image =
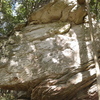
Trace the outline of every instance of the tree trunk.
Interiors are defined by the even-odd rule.
[[[98,56],[96,44],[94,36],[94,34],[92,22],[92,18],[91,17],[89,4],[90,2],[88,1],[90,0],[86,1],[86,4],[88,12],[89,23],[90,29],[90,35],[92,43],[92,47],[94,58],[95,65],[96,69],[96,74],[97,80],[98,94],[99,100],[100,100],[100,64],[99,66]]]

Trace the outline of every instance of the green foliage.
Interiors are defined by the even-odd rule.
[[[4,17],[1,21],[0,19],[0,25],[3,27],[0,27],[0,33],[7,35],[12,31],[10,30],[13,30],[15,25],[18,23],[25,22],[26,22],[29,15],[33,10],[34,9],[39,7],[39,3],[42,1],[49,1],[47,0],[19,0],[21,1],[17,0],[16,0],[19,6],[17,9],[13,7],[15,7],[15,3],[17,3],[12,1],[14,0],[2,0],[2,8],[1,12],[3,13]],[[5,22],[7,23],[6,26],[4,26]],[[13,14],[14,12],[15,10],[15,14]]]
[[[91,0],[90,6],[91,8],[91,12],[94,12],[96,14],[97,20],[100,20],[100,1],[98,0]]]
[[[4,90],[0,89],[0,100],[17,100],[17,92],[12,90]]]
[[[0,97],[0,100],[17,100],[12,93],[8,93],[4,94],[4,95]]]
[[[11,9],[10,0],[6,1],[7,0],[3,0],[2,3],[2,8],[1,12],[2,12],[4,17],[1,21],[0,19],[1,23],[0,24],[3,26],[0,28],[0,32],[4,34],[8,34],[9,31],[10,33],[10,31],[13,27],[12,20],[13,22],[12,10]],[[5,25],[4,26],[4,24],[5,24]]]

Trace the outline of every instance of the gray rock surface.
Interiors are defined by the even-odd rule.
[[[7,45],[5,45],[4,50],[0,52],[2,53],[0,63],[0,85],[7,84],[5,85],[11,84],[22,83],[31,80],[36,79],[40,77],[52,74],[62,73],[63,72],[68,68],[74,67],[77,68],[81,65],[79,64],[83,64],[87,62],[93,58],[91,46],[91,41],[89,40],[89,36],[86,28],[86,30],[85,31],[83,24],[78,25],[74,25],[71,27],[70,28],[70,24],[65,22],[66,23],[60,22],[57,22],[48,24],[31,25],[27,26],[20,32],[16,32],[15,35],[10,38]],[[96,39],[98,50],[99,52],[100,48],[99,35]],[[83,36],[87,35],[86,36],[86,37]],[[11,44],[12,42],[13,44],[13,45]],[[88,37],[88,41],[87,39]]]
[[[77,9],[77,2],[71,5],[71,3],[67,2],[65,3],[61,0],[57,0],[57,2],[50,3],[36,12],[33,13],[29,18],[29,24],[25,27],[21,24],[18,25],[22,25],[21,29],[18,29],[17,25],[17,29],[22,31],[15,31],[14,35],[9,38],[9,39],[5,41],[5,40],[0,41],[0,88],[7,89],[11,89],[23,91],[26,91],[28,97],[31,97],[31,100],[57,100],[54,95],[55,95],[55,91],[57,92],[56,97],[57,97],[61,100],[65,100],[65,96],[69,100],[74,96],[77,95],[72,91],[75,90],[81,94],[86,89],[83,89],[89,86],[90,86],[96,81],[95,77],[95,70],[93,60],[93,55],[90,37],[89,32],[89,24],[87,23],[81,23],[83,22],[83,18],[86,14],[86,12],[82,13],[82,12],[84,8],[80,6]],[[100,31],[99,29],[97,33],[95,29],[96,24],[94,22],[94,33],[97,46],[98,56],[100,56]],[[61,3],[61,8],[58,13],[56,7],[58,7]],[[44,93],[41,97],[42,98],[39,98],[41,93]],[[70,13],[65,10],[69,9]],[[66,6],[68,7],[67,9],[65,5],[70,5],[70,6]],[[49,13],[47,16],[47,8]],[[45,93],[47,97],[43,97]],[[55,17],[55,12],[57,13]],[[62,96],[61,98],[58,96]],[[97,26],[100,27],[100,25]],[[80,25],[75,25],[78,24]],[[79,87],[81,88],[76,88]],[[50,90],[49,92],[47,91]],[[80,90],[81,92],[78,91]]]

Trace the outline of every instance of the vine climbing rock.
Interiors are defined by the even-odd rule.
[[[58,0],[54,1],[53,3],[53,1],[49,3],[40,9],[34,12],[30,15],[28,19],[28,23],[32,24],[47,23],[48,23],[60,20],[61,21],[71,21],[77,24],[83,23],[84,19],[84,17],[85,17],[87,13],[84,6],[78,6],[78,5],[77,1],[73,0]]]

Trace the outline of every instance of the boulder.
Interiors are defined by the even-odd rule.
[[[66,11],[66,6],[62,6],[64,7],[61,7],[62,11],[61,11],[57,12],[58,16],[54,16],[52,12],[50,12],[50,16],[47,17],[51,19],[45,23],[44,23],[42,19],[41,21],[39,16],[37,17],[36,18],[37,14],[42,14],[40,10],[39,10],[34,14],[36,15],[30,17],[34,24],[29,24],[20,31],[16,31],[13,36],[10,36],[8,40],[2,40],[0,46],[0,88],[3,89],[7,89],[12,90],[21,91],[21,94],[19,98],[24,97],[23,99],[27,98],[33,100],[83,100],[81,99],[91,100],[94,98],[98,99],[97,98],[97,94],[95,68],[93,57],[91,42],[89,33],[88,28],[89,28],[89,24],[88,23],[84,23],[77,25],[75,24],[83,22],[82,18],[79,18],[84,15],[85,17],[85,14],[81,15],[77,13],[79,12],[76,10],[76,17],[74,12],[68,11],[68,13],[71,12],[65,17],[71,16],[76,18],[71,18],[70,21],[66,21],[68,20],[64,17],[64,11]],[[59,1],[48,4],[49,6],[44,6],[46,7],[42,8],[46,14],[47,12],[47,7],[49,12],[49,9],[54,10],[57,8],[52,6],[56,5],[57,7],[61,4],[67,4],[62,1],[61,0]],[[100,30],[97,31],[99,32],[95,32],[96,47],[97,47],[99,62],[100,60]],[[35,24],[33,20],[35,17],[36,19],[39,23]],[[63,16],[62,17],[58,17],[61,12],[62,12]],[[80,10],[84,8],[80,7],[78,9],[81,14]],[[56,21],[53,21],[53,19],[57,19]],[[96,26],[100,28],[100,25]],[[59,18],[61,20],[57,21]],[[41,23],[39,22],[43,22],[43,24]],[[43,14],[42,17],[40,18],[43,18]],[[79,20],[76,19],[78,18]],[[95,26],[95,22],[94,25]],[[95,31],[95,27],[94,28]]]
[[[51,2],[46,5],[40,9],[34,12],[29,16],[28,21],[29,24],[35,24],[44,23],[48,23],[60,20],[63,21],[71,21],[77,24],[83,23],[84,19],[84,18],[86,15],[87,14],[85,6],[79,6],[76,0],[55,0]]]

